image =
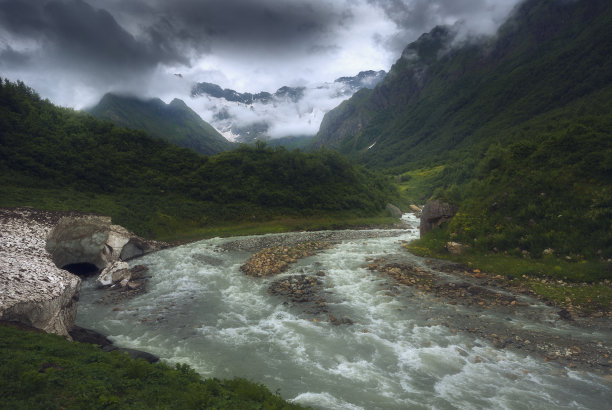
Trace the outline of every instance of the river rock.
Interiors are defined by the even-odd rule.
[[[386,206],[386,210],[389,212],[392,217],[397,218],[401,218],[402,216],[402,211],[396,206],[390,203],[389,202]]]
[[[119,261],[115,261],[104,269],[98,277],[96,282],[101,286],[109,286],[117,283],[121,283],[122,287],[126,287],[131,277],[131,272],[129,266],[127,262]]]
[[[456,205],[447,203],[439,200],[434,200],[427,203],[423,208],[421,217],[420,230],[421,236],[448,221],[455,215],[458,209]]]

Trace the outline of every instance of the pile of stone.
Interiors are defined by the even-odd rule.
[[[325,309],[325,299],[319,296],[319,294],[323,288],[322,281],[315,277],[301,274],[283,278],[272,282],[268,288],[268,292],[273,295],[281,296],[285,297],[288,301],[295,303],[315,302],[321,309]]]
[[[462,281],[447,281],[432,272],[410,264],[402,263],[389,263],[383,258],[371,261],[368,265],[368,269],[377,271],[392,277],[400,285],[412,287],[424,292],[432,294],[437,297],[447,299],[450,305],[459,304],[470,306],[488,307],[503,306],[522,306],[527,304],[518,300],[512,295],[500,292],[496,292],[479,285]]]
[[[281,273],[289,269],[290,264],[294,263],[299,259],[311,256],[322,250],[327,249],[333,246],[330,242],[306,242],[293,246],[282,246],[267,248],[256,253],[239,269],[249,276],[258,277],[264,277]]]

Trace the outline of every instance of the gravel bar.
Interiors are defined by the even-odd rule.
[[[232,241],[219,245],[223,249],[229,251],[235,251],[256,252],[266,248],[281,246],[291,246],[306,242],[339,242],[345,240],[363,239],[400,236],[406,234],[406,229],[400,229],[389,230],[385,229],[370,229],[368,230],[347,230],[325,231],[301,232],[294,232],[278,234],[271,234],[249,237]]]

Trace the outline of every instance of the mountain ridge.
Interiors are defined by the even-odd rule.
[[[325,112],[360,89],[373,87],[385,78],[386,72],[369,70],[360,72],[355,76],[337,78],[334,82],[308,86],[283,86],[274,92],[242,93],[232,89],[225,89],[214,83],[202,82],[192,85],[191,96],[194,106],[198,107],[199,112],[229,140],[248,143],[258,140],[270,140],[281,137],[310,137],[316,134],[320,122]]]
[[[111,93],[106,93],[97,105],[86,111],[100,119],[109,120],[117,125],[142,130],[156,137],[161,138],[184,148],[188,148],[200,153],[209,155],[218,153],[232,148],[232,144],[223,137],[216,129],[206,122],[183,101],[175,98],[168,105],[159,98],[145,99]]]
[[[371,168],[385,171],[402,179],[404,189],[412,189],[420,175],[428,175],[427,183],[410,198],[417,201],[439,198],[459,205],[459,213],[430,246],[444,253],[446,241],[460,241],[483,253],[505,252],[541,258],[545,249],[572,260],[586,258],[612,258],[612,130],[612,3],[602,0],[561,2],[549,0],[529,0],[522,3],[494,37],[461,43],[450,28],[438,27],[407,46],[384,80],[372,90],[363,90],[326,114],[313,146],[334,148]]]

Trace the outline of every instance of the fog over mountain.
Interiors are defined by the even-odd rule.
[[[55,103],[76,108],[92,106],[107,92],[131,93],[140,97],[158,97],[168,102],[177,97],[187,101],[194,83],[208,82],[244,93],[274,92],[283,86],[313,89],[340,77],[351,76],[366,70],[388,70],[406,45],[437,24],[457,25],[465,37],[492,33],[520,0],[291,0],[227,0],[221,1],[176,0],[172,1],[153,0],[0,0],[0,74],[12,80],[21,79]]]
[[[192,104],[202,117],[231,141],[248,142],[258,139],[276,138],[290,136],[312,136],[316,134],[324,114],[336,106],[362,88],[374,88],[386,75],[386,71],[370,71],[360,72],[357,76],[337,78],[334,82],[307,87],[292,87],[284,86],[272,93],[264,91],[255,94],[238,92],[230,89],[223,89],[218,85],[205,82],[195,84],[191,90]]]

